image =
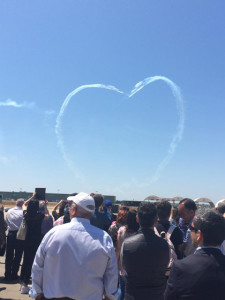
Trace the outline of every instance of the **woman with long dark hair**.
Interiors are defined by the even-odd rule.
[[[24,255],[20,278],[21,282],[21,294],[27,294],[29,291],[28,283],[29,283],[33,261],[37,250],[39,246],[42,239],[41,230],[42,220],[44,219],[45,215],[39,211],[39,202],[33,199],[34,195],[27,201],[28,203],[27,210],[24,211],[24,217],[26,221],[27,227],[27,232],[24,245]]]

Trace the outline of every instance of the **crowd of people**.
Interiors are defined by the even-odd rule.
[[[48,212],[47,201],[36,201],[34,192],[32,197],[26,201],[18,199],[15,207],[8,210],[5,219],[3,209],[0,209],[0,253],[6,251],[5,258],[5,281],[20,281],[20,292],[38,300],[53,299],[72,300],[178,300],[182,299],[189,300],[225,300],[225,203],[221,203],[217,209],[197,208],[196,203],[191,199],[186,198],[181,201],[176,209],[167,201],[156,203],[142,202],[136,211],[125,206],[120,206],[118,214],[112,213],[112,202],[104,199],[103,195],[94,193],[88,194],[83,192],[78,194],[71,194],[66,200],[62,200],[53,208],[52,215]],[[23,229],[23,239],[18,235]]]

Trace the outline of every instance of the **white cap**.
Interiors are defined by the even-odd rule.
[[[70,196],[66,199],[69,201],[73,201],[76,204],[84,209],[89,212],[94,212],[95,208],[95,203],[93,197],[86,193],[82,192],[74,196]]]

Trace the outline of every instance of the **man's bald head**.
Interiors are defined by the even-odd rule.
[[[24,203],[24,199],[22,198],[18,199],[17,198],[16,205],[16,206],[21,207],[22,207]]]

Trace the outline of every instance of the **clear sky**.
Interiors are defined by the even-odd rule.
[[[132,199],[141,200],[151,194],[163,197],[181,196],[194,198],[207,197],[216,202],[225,197],[225,161],[224,157],[225,141],[224,135],[225,123],[225,34],[224,1],[200,0],[196,1],[126,0],[122,1],[94,0],[50,0],[46,1],[2,0],[0,4],[0,167],[1,171],[0,190],[11,191],[33,191],[35,187],[46,187],[48,192],[72,193],[82,191],[116,195],[118,199]],[[132,97],[128,97],[137,82],[157,75],[166,77],[174,82],[182,91],[185,118],[183,131],[172,152],[168,154],[170,145],[179,128],[181,111],[177,106],[177,99],[166,82],[159,80],[146,86]],[[82,90],[71,98],[60,120],[60,140],[56,133],[56,120],[65,99],[77,87],[89,84],[113,85],[123,93],[101,88],[90,88]],[[159,168],[165,158],[167,163]]]

